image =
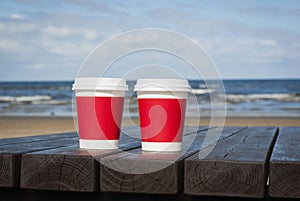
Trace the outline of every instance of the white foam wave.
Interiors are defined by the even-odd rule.
[[[198,87],[203,89],[208,88],[216,88],[214,89],[219,88],[222,86],[219,84],[207,83],[205,84],[198,84]]]
[[[214,92],[214,90],[210,89],[191,89],[191,93],[193,94],[197,94],[201,95],[202,94],[206,94]]]
[[[60,100],[62,101],[56,100],[49,100],[44,101],[33,101],[32,104],[36,105],[40,104],[49,105],[65,105],[73,103],[71,102],[73,101],[68,101]]]
[[[10,96],[0,96],[0,102],[4,102],[19,103],[26,102],[43,101],[47,101],[52,99],[52,97],[50,96],[44,96],[40,95],[42,96],[36,95],[38,96],[20,96],[16,97]]]
[[[207,88],[205,84],[199,84],[198,87],[201,88]]]
[[[234,103],[243,102],[254,102],[262,100],[273,100],[289,102],[300,102],[300,96],[296,94],[251,94],[247,95],[239,94],[227,94],[226,97],[227,101],[230,102]]]

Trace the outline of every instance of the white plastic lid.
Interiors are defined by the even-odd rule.
[[[190,92],[191,88],[187,80],[183,79],[138,79],[136,84],[134,88],[135,91],[173,91],[186,92]]]
[[[72,90],[113,90],[124,91],[128,90],[128,87],[125,80],[124,79],[116,78],[107,78],[89,77],[79,77],[81,78],[76,78],[74,83],[73,86]]]

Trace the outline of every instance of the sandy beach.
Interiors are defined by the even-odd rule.
[[[69,117],[0,117],[0,138],[6,138],[27,136],[49,134],[76,131],[74,122],[73,118]],[[225,126],[300,126],[300,117],[227,117],[225,122]],[[209,125],[211,119],[207,118],[200,118],[200,125],[202,126]],[[196,121],[188,120],[185,122],[189,125],[195,125]],[[128,125],[129,121],[125,119],[123,125]],[[134,122],[137,123],[139,119],[135,119]]]
[[[59,117],[0,117],[0,138],[5,138],[16,137],[27,136],[58,133],[68,132],[76,130],[74,124],[73,118]]]

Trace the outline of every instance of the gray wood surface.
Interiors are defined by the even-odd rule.
[[[102,191],[97,197],[108,195],[118,197],[125,194],[113,194],[117,192],[123,192],[133,196],[137,193],[146,195],[153,194],[159,194],[163,196],[178,195],[184,188],[184,193],[199,199],[206,196],[220,196],[262,198],[266,189],[267,176],[270,175],[269,186],[269,196],[276,198],[300,198],[300,127],[281,127],[277,136],[277,127],[225,127],[220,136],[215,136],[211,133],[212,138],[208,137],[207,132],[218,128],[198,127],[185,127],[183,148],[183,152],[145,152],[140,149],[140,140],[124,135],[124,132],[134,137],[139,137],[139,127],[124,128],[119,150],[99,150],[89,151],[79,148],[77,133],[69,133],[6,139],[0,139],[0,187],[15,187],[9,189],[15,189],[20,186],[24,189],[49,190],[69,192],[89,192]]]
[[[193,155],[185,160],[184,193],[191,195],[227,196],[229,196],[262,198],[264,195],[268,172],[267,167],[272,148],[276,138],[277,132],[277,127],[249,127],[249,128],[218,142],[211,152],[207,155],[207,148],[201,149],[200,152]]]
[[[78,144],[78,137],[74,137],[74,133],[65,135],[67,137],[54,138],[50,137],[50,139],[42,138],[38,140],[34,136],[32,143],[28,138],[24,141],[17,144],[15,143],[11,143],[0,146],[0,187],[19,187],[20,166],[21,158],[21,154],[26,153],[37,151],[52,149]]]
[[[50,134],[34,136],[21,137],[13,138],[4,138],[0,139],[0,146],[4,145],[17,144],[29,142],[41,141],[57,139],[66,138],[78,137],[78,134],[75,132],[68,132],[68,133]]]
[[[284,127],[280,128],[278,137],[276,142],[274,148],[270,161],[270,175],[269,192],[270,196],[274,197],[283,198],[300,198],[300,127]]]
[[[135,133],[139,131],[136,129],[128,128],[128,130],[124,129],[120,140],[120,149],[112,150],[91,150],[81,149],[77,146],[68,147],[57,149],[46,150],[22,155],[21,174],[21,187],[27,189],[50,190],[68,191],[87,192],[97,191],[99,188],[99,164],[95,157],[99,158],[120,152],[123,150],[127,150],[140,147],[140,140],[126,135],[123,132]]]
[[[103,192],[115,192],[138,193],[165,194],[177,194],[181,192],[183,188],[183,162],[185,158],[198,151],[201,146],[209,146],[214,140],[207,138],[207,131],[200,127],[199,132],[194,132],[198,130],[190,127],[189,129],[184,128],[183,149],[181,152],[146,152],[139,149],[141,148],[101,158],[100,163],[100,190]],[[246,128],[243,127],[228,127],[223,130],[220,137],[218,135],[216,140],[225,139],[230,136],[235,134]],[[216,130],[220,128],[212,128]],[[205,141],[204,139],[210,139]]]

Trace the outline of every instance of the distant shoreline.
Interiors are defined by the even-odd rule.
[[[72,117],[55,116],[39,117],[16,117],[10,116],[8,117],[0,117],[0,138],[20,137],[25,136],[37,135],[68,132],[76,131],[74,121]],[[227,117],[225,122],[225,126],[300,126],[300,117]],[[194,125],[208,126],[210,122],[210,117],[201,117],[200,122],[196,121],[198,120],[186,118],[186,125],[196,126]],[[123,118],[123,126],[129,125],[131,121],[130,119]],[[132,120],[134,123],[138,124],[138,119],[136,118]]]
[[[220,80],[225,81],[258,81],[262,80],[273,81],[280,80],[278,81],[285,80],[300,80],[300,78],[225,78]],[[23,82],[32,83],[37,82],[35,83],[52,82],[74,82],[75,78],[72,80],[0,80],[0,83],[18,83]],[[186,78],[190,81],[197,81],[200,79],[194,78],[196,79],[190,78]],[[207,79],[209,80],[204,80],[207,81],[217,81],[214,79]],[[136,80],[131,79],[127,81],[134,81]]]
[[[226,114],[233,117],[240,116],[266,116],[270,117],[279,115],[284,116],[300,116],[300,80],[285,80],[224,80],[224,86],[226,92]],[[75,111],[74,93],[72,90],[72,83],[68,81],[46,82],[20,82],[0,83],[1,92],[0,95],[0,116],[21,116],[40,117],[38,116],[72,117]],[[190,85],[192,88],[189,98],[186,112],[187,116],[197,117],[199,112],[203,116],[209,116],[212,112],[216,114],[225,110],[225,105],[217,103],[219,99],[222,101],[224,97],[219,92],[220,85],[216,83],[205,82],[200,80],[190,80]],[[128,81],[129,90],[126,94],[124,102],[124,117],[134,117],[138,118],[138,107],[136,95],[133,91],[135,82]]]

